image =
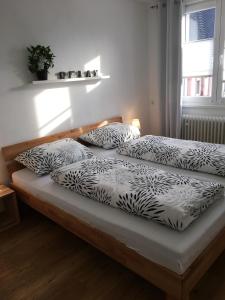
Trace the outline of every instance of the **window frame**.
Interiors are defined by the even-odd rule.
[[[225,95],[224,97],[222,96],[223,76],[223,69],[225,69],[225,65],[223,64],[224,60],[225,44],[225,6],[225,0],[220,0],[221,3],[220,4],[221,18],[220,23],[220,36],[219,47],[218,70],[217,80],[218,82],[218,86],[217,90],[218,90],[217,98],[217,102],[220,104],[221,104],[225,105]]]
[[[185,14],[214,7],[216,8],[216,12],[214,34],[214,48],[213,61],[212,84],[212,93],[210,97],[206,97],[198,96],[194,97],[190,96],[181,96],[183,106],[189,106],[193,107],[194,106],[198,107],[207,106],[218,106],[225,105],[225,97],[222,97],[222,89],[223,83],[222,79],[223,73],[223,60],[225,45],[225,0],[186,0],[184,3],[184,8],[182,22],[182,47],[185,43],[185,36],[187,31],[185,21]],[[182,90],[183,92],[183,85]]]

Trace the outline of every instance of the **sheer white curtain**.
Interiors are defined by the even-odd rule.
[[[161,30],[161,81],[160,86],[161,98],[161,106],[162,134],[166,136],[179,138],[181,129],[181,94],[182,72],[182,59],[181,36],[181,27],[183,7],[182,0],[161,0],[159,2]]]

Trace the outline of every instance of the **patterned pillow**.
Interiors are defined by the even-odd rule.
[[[92,157],[93,153],[87,147],[69,138],[64,139],[60,140],[54,142],[43,144],[28,150],[18,155],[15,159],[18,162],[22,164],[29,169],[33,171],[39,176],[47,174],[58,168],[66,165]]]
[[[118,123],[113,123],[103,127],[93,130],[88,133],[81,136],[80,137],[82,140],[91,144],[108,149],[116,148],[117,147],[125,142],[135,139],[140,137],[140,132],[138,128],[134,126],[128,124]]]

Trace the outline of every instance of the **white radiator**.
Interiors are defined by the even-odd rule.
[[[222,144],[225,144],[225,117],[218,117],[195,115],[183,115],[182,118],[181,133],[181,137],[184,139],[190,140],[194,140],[206,142]]]

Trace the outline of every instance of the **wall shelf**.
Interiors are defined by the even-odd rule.
[[[60,79],[44,80],[36,81],[32,81],[32,84],[49,84],[66,83],[70,83],[75,82],[73,83],[80,82],[87,82],[98,81],[103,79],[107,79],[111,77],[109,76],[100,76],[96,77],[90,77],[74,78]]]

